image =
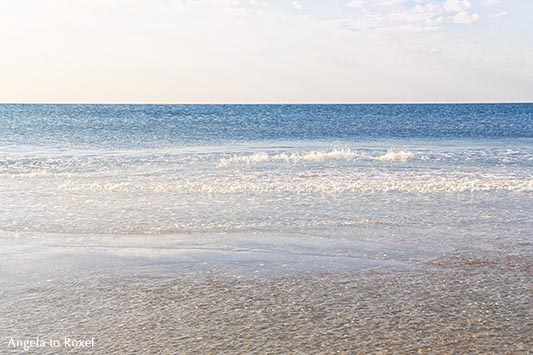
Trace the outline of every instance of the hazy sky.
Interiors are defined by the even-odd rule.
[[[523,0],[220,0],[0,0],[0,102],[190,103],[319,102],[471,102],[533,101],[533,0]]]

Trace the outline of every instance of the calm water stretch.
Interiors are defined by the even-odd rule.
[[[407,262],[447,251],[483,248],[523,248],[531,238],[533,207],[533,104],[496,104],[492,105],[0,105],[0,232],[11,241],[13,236],[50,237],[60,246],[62,238],[105,247],[117,247],[122,254],[149,259],[155,253],[186,264],[238,263],[309,270],[313,268],[346,268],[365,261]],[[128,249],[134,239],[137,251]]]

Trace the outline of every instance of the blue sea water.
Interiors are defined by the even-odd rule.
[[[215,260],[263,264],[298,260],[300,267],[345,264],[352,259],[382,260],[408,262],[455,250],[497,250],[520,251],[531,247],[533,204],[533,104],[427,105],[0,105],[0,233],[4,241],[20,237],[37,238],[52,237],[59,246],[63,239],[98,245],[108,252],[134,253],[127,248],[135,245],[147,259],[154,256],[146,246],[157,246],[157,254],[192,263],[209,263]]]
[[[27,145],[69,148],[95,148],[100,149],[127,148],[179,147],[200,144],[209,145],[233,142],[318,140],[322,141],[341,140],[349,141],[395,139],[504,139],[533,138],[532,104],[494,104],[406,105],[0,105],[0,116],[2,120],[0,145]]]

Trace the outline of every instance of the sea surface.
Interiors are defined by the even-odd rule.
[[[0,105],[0,354],[65,354],[371,354],[528,354],[532,353],[533,217],[533,104],[508,104],[504,105]],[[78,350],[61,343],[67,338],[90,342],[92,346]],[[44,346],[10,345],[12,341],[29,344],[39,337]]]
[[[367,265],[399,265],[421,261],[447,252],[504,250],[509,253],[531,252],[533,217],[533,104],[438,104],[430,105],[0,105],[0,236],[3,249],[2,268],[13,270],[20,268],[25,258],[48,248],[60,257],[71,253],[98,253],[104,265],[107,257],[167,263],[174,268],[235,266],[252,272],[283,271],[342,270]]]

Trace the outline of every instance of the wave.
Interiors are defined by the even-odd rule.
[[[223,158],[219,160],[218,167],[223,167],[236,164],[241,164],[250,165],[271,162],[277,162],[296,163],[304,161],[311,162],[350,160],[363,157],[363,156],[349,149],[340,149],[336,148],[332,150],[323,152],[319,151],[315,151],[303,154],[291,153],[269,154],[264,152],[256,153],[252,155],[240,156],[235,156],[228,158]]]
[[[414,158],[414,154],[412,152],[406,151],[400,151],[388,150],[388,152],[387,153],[376,158],[375,159],[382,162],[405,162],[410,160]]]
[[[301,156],[300,160],[307,161],[318,161],[339,160],[348,160],[357,158],[362,156],[354,152],[349,149],[335,149],[328,152],[312,152]]]
[[[271,160],[271,157],[266,153],[256,153],[252,155],[244,156],[234,156],[230,158],[223,158],[219,160],[218,167],[222,167],[235,164],[242,164],[249,165],[267,162]]]
[[[533,193],[533,179],[526,177],[483,176],[435,176],[411,174],[385,174],[381,175],[347,174],[342,176],[303,176],[299,175],[277,176],[255,176],[245,175],[239,178],[231,177],[214,177],[175,181],[158,181],[140,180],[116,182],[101,180],[89,183],[69,181],[57,186],[59,191],[97,192],[146,193],[204,194],[208,195],[223,194],[254,194],[277,193],[302,194],[325,194],[332,195],[346,193],[387,193],[391,192],[406,193],[464,193],[487,192],[510,192]]]
[[[291,153],[269,154],[265,152],[256,153],[251,155],[237,156],[226,158],[221,158],[218,163],[217,167],[226,167],[232,165],[254,165],[263,163],[274,162],[296,163],[303,162],[318,162],[363,159],[375,160],[383,162],[406,162],[414,158],[413,152],[403,150],[399,151],[392,150],[388,150],[386,154],[374,158],[353,151],[349,149],[340,149],[336,148],[329,151],[315,151],[303,154]]]

